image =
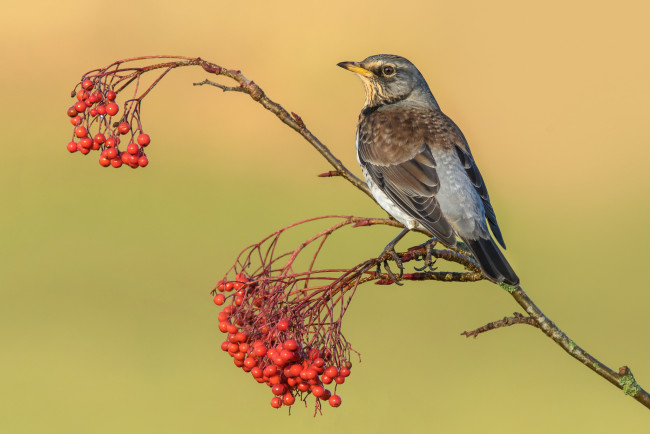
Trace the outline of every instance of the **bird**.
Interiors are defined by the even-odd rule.
[[[355,73],[361,80],[365,89],[365,102],[358,119],[356,138],[357,158],[368,186],[377,203],[394,218],[404,225],[404,230],[388,244],[380,256],[391,254],[402,272],[402,264],[395,252],[395,246],[410,230],[425,229],[447,248],[462,246],[473,255],[487,280],[517,286],[520,280],[493,239],[505,249],[505,243],[483,179],[465,138],[459,127],[441,110],[424,77],[412,62],[401,56],[386,54],[372,55],[359,62],[347,61],[338,63],[338,66]]]

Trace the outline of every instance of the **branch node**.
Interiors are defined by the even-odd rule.
[[[298,124],[300,128],[304,128],[304,123],[301,117],[297,114],[295,112],[291,112],[291,115],[293,118]]]
[[[624,366],[619,368],[619,375],[621,376],[618,381],[621,386],[623,391],[625,395],[631,396],[635,396],[641,389],[637,383],[631,371],[628,366]]]
[[[342,173],[338,171],[327,171],[329,172],[325,172],[318,175],[318,177],[329,177],[342,176]]]

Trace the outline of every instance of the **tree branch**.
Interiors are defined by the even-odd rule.
[[[513,287],[502,283],[501,286],[511,294],[515,300],[526,312],[530,318],[515,314],[514,318],[506,318],[489,324],[473,331],[462,333],[468,336],[475,336],[480,333],[499,327],[523,323],[536,326],[570,355],[599,375],[650,409],[650,395],[637,384],[629,368],[625,365],[616,372],[600,362],[575,343],[540,310],[524,291],[521,286]],[[316,136],[309,131],[301,117],[294,113],[289,114],[281,105],[270,99],[258,85],[244,77],[240,71],[227,69],[199,58],[193,59],[192,63],[201,65],[207,72],[227,77],[236,81],[240,86],[235,87],[224,86],[207,80],[193,85],[197,86],[209,84],[225,91],[233,91],[246,93],[254,100],[273,113],[283,122],[307,140],[336,170],[322,175],[324,176],[341,176],[368,196],[374,200],[366,184],[347,169]],[[442,273],[431,272],[406,274],[401,279],[408,280],[473,281],[482,279],[481,272],[465,273]],[[416,252],[409,252],[402,254],[402,261],[416,258]],[[476,265],[469,256],[463,265],[477,269]],[[382,275],[378,282],[388,284],[394,282],[387,276]],[[445,255],[455,253],[445,249]],[[462,250],[458,249],[455,254],[462,254]],[[396,221],[394,226],[402,226]]]

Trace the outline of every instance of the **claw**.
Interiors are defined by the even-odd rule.
[[[394,249],[395,244],[408,233],[409,229],[405,228],[400,234],[387,245],[382,253],[379,257],[379,259],[384,258],[388,254],[389,254],[396,264],[400,269],[400,273],[398,277],[393,273],[388,264],[388,260],[384,259],[383,262],[379,262],[377,264],[377,274],[380,275],[381,273],[381,267],[382,263],[386,272],[390,278],[392,280],[399,285],[403,285],[399,281],[403,275],[404,268],[401,259]]]
[[[426,254],[423,259],[424,261],[424,267],[413,267],[418,271],[423,271],[428,268],[432,272],[438,268],[433,266],[437,260],[432,260],[432,249],[435,245],[437,241],[434,237],[423,244],[426,250]],[[417,259],[420,260],[422,259]]]

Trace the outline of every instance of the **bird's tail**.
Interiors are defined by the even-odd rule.
[[[474,240],[466,239],[464,240],[478,262],[486,277],[490,280],[499,283],[503,282],[515,286],[519,285],[520,280],[502,253],[499,248],[491,238],[479,238]]]

